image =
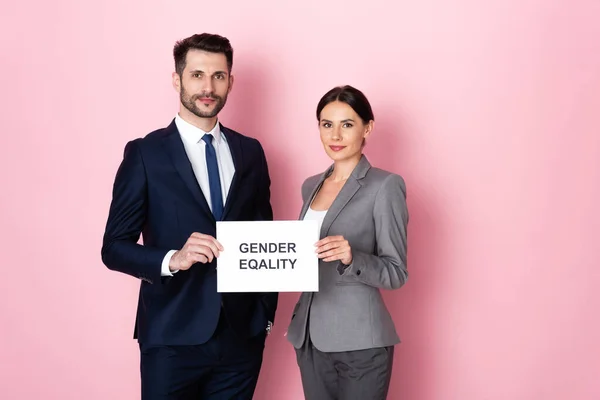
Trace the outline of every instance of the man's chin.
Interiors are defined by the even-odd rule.
[[[203,104],[200,108],[198,105],[191,103],[183,103],[182,101],[182,105],[190,112],[196,116],[200,118],[215,118],[223,107],[218,103],[207,106]]]
[[[199,117],[200,118],[207,118],[205,119],[213,118],[217,116],[217,113],[199,113],[195,115]]]
[[[197,108],[190,110],[193,114],[200,118],[213,118],[217,116],[218,112],[214,107],[210,107],[212,108],[209,110],[204,110]]]

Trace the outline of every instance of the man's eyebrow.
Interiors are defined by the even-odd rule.
[[[195,74],[200,73],[204,74],[205,72],[199,69],[195,69],[197,70],[192,70],[191,69],[190,74]],[[229,74],[225,71],[215,71],[213,75],[223,74],[225,75]]]

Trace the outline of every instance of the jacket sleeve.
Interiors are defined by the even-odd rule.
[[[143,159],[139,149],[139,139],[126,143],[123,159],[118,169],[113,186],[112,198],[105,230],[101,252],[102,261],[109,269],[127,274],[151,283],[161,282],[161,262],[170,249],[161,249],[144,246],[138,243],[146,219],[147,207],[147,179]]]
[[[256,210],[255,221],[273,221],[273,213],[270,201],[270,189],[271,181],[268,167],[266,157],[261,145],[259,143],[260,159],[260,172],[259,176],[260,178],[256,201]],[[265,312],[265,316],[268,321],[274,322],[278,301],[278,292],[259,293],[261,304]]]
[[[348,267],[340,263],[337,268],[339,273],[346,276],[352,276],[358,281],[370,286],[386,289],[397,289],[404,285],[408,278],[407,263],[407,235],[408,213],[406,201],[406,190],[403,178],[395,174],[390,174],[384,181],[376,197],[373,211],[376,239],[376,255],[369,254],[352,249],[353,260]]]

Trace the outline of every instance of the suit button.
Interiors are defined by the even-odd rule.
[[[361,274],[361,271],[359,270],[357,270],[356,273],[357,276]]]

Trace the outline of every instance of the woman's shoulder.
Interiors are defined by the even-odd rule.
[[[303,189],[306,186],[315,185],[318,183],[322,176],[322,172],[318,174],[312,175],[305,179],[302,185]]]
[[[318,183],[322,177],[322,173],[318,174],[316,174],[305,179],[301,187],[302,198],[303,197],[304,198],[308,197],[314,188]]]
[[[402,175],[386,170],[380,168],[373,167],[372,166],[365,177],[369,184],[378,190],[401,189],[404,193],[406,190],[406,184],[404,179]]]

